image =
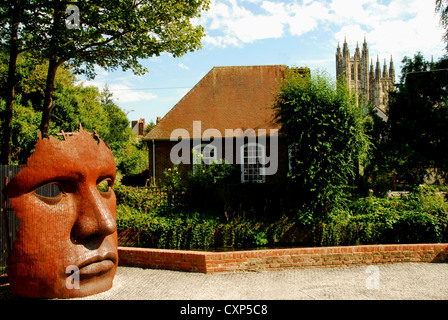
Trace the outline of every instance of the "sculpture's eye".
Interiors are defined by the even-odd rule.
[[[112,186],[112,180],[109,178],[107,178],[102,180],[97,183],[97,188],[99,192],[106,196],[110,193]]]
[[[58,203],[61,199],[63,194],[62,189],[59,183],[55,182],[51,182],[41,186],[34,191],[34,195],[38,197],[41,200],[47,203],[48,204],[54,204]]]

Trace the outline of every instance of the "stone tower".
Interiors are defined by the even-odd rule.
[[[378,56],[375,69],[371,60],[369,65],[369,51],[365,37],[361,52],[357,43],[354,56],[351,55],[345,38],[342,51],[338,43],[336,55],[336,77],[345,79],[351,92],[355,94],[358,99],[357,104],[363,106],[371,103],[375,109],[379,109],[385,116],[388,103],[388,92],[395,89],[394,85],[395,81],[395,71],[392,58],[390,60],[389,70],[388,71],[385,59],[382,72]]]

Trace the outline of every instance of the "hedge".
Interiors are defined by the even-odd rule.
[[[247,215],[243,212],[229,217],[212,215],[206,212],[183,212],[167,206],[157,206],[152,196],[148,200],[141,199],[131,203],[124,203],[124,200],[133,198],[117,195],[117,226],[120,233],[126,232],[138,235],[138,239],[133,245],[144,247],[179,249],[194,249],[209,250],[215,248],[228,248],[241,249],[278,246],[321,246],[399,243],[435,243],[448,241],[447,227],[448,223],[448,202],[444,193],[437,192],[429,188],[419,188],[407,194],[397,197],[379,197],[371,196],[353,199],[348,206],[335,208],[325,217],[319,219],[298,214],[293,215],[286,213],[276,216],[275,220],[253,218],[255,214]],[[144,192],[138,191],[142,197]]]

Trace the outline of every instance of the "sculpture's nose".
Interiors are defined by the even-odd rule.
[[[116,224],[114,216],[108,206],[105,198],[99,192],[95,185],[83,187],[76,195],[77,217],[76,221],[71,231],[71,237],[73,242],[80,244],[93,245],[97,242],[101,243],[104,238],[116,231]]]

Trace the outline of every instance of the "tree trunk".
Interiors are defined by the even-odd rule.
[[[40,127],[42,138],[47,138],[48,136],[50,119],[53,108],[53,103],[52,96],[54,92],[54,85],[56,74],[58,68],[57,57],[51,57],[49,63],[46,82],[45,94],[43,108],[42,118]]]
[[[55,1],[53,9],[54,10],[52,30],[50,32],[51,38],[50,42],[49,47],[51,54],[49,61],[49,65],[47,73],[46,86],[44,93],[44,100],[42,118],[40,127],[41,133],[42,138],[48,138],[49,127],[50,121],[51,113],[54,107],[52,98],[54,91],[54,84],[57,70],[59,66],[60,62],[58,61],[57,48],[57,39],[63,22],[60,10],[61,5],[60,1]]]
[[[12,18],[9,48],[9,54],[10,52],[9,60],[8,73],[6,87],[6,107],[3,116],[3,121],[2,125],[3,129],[3,141],[1,153],[1,163],[5,165],[10,164],[11,158],[11,142],[12,132],[13,110],[13,106],[15,94],[15,76],[18,53],[17,41],[18,35],[19,17],[18,19],[19,10],[15,2],[12,12]]]

